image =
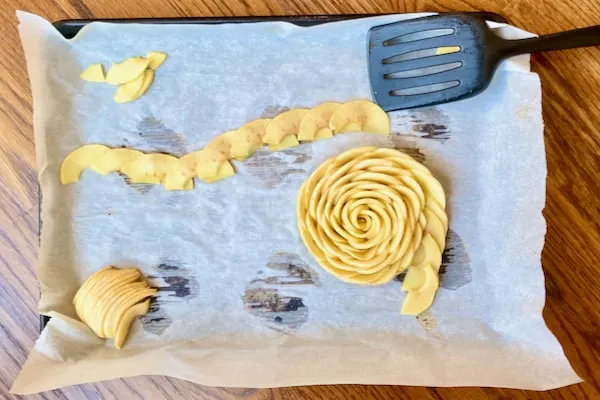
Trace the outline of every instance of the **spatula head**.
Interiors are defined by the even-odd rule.
[[[484,19],[469,14],[443,14],[372,27],[368,35],[368,62],[371,87],[376,102],[387,111],[427,106],[463,99],[474,95],[485,89],[491,80],[495,66],[498,62],[496,49],[500,39],[488,28]]]

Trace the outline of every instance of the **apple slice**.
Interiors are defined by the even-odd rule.
[[[105,175],[110,174],[108,173],[119,171],[121,167],[137,157],[143,154],[141,151],[125,148],[115,148],[113,149],[109,149],[96,159],[89,165],[89,169],[100,174]]]
[[[360,100],[355,100],[343,104],[334,111],[331,117],[329,126],[333,133],[336,134],[347,132],[363,132],[381,134],[386,135],[390,135],[390,121],[387,113],[376,104],[370,101]]]
[[[299,126],[298,136],[298,140],[305,141],[315,140],[329,138],[333,137],[333,134],[329,126],[331,117],[333,113],[341,104],[333,102],[327,102],[329,103],[324,103],[312,109],[304,115]]]
[[[237,130],[230,130],[216,137],[210,141],[206,147],[207,148],[215,150],[221,153],[227,159],[232,159],[231,153],[232,141],[234,140]]]
[[[203,179],[206,183],[212,183],[235,175],[235,171],[233,167],[230,162],[226,160],[221,165],[218,170],[217,174],[213,176],[208,176]]]
[[[103,68],[102,64],[92,64],[85,70],[80,74],[80,78],[86,81],[93,82],[105,82],[105,77]]]
[[[416,290],[409,290],[402,306],[401,310],[401,314],[408,315],[417,315],[428,309],[433,302],[437,290],[439,286],[439,280],[438,273],[429,266],[423,269],[424,277],[422,286]]]
[[[149,61],[148,69],[149,68],[155,70],[166,60],[167,56],[167,54],[162,52],[153,51],[146,53],[146,57]]]
[[[424,213],[427,223],[425,229],[431,236],[435,241],[439,249],[443,252],[445,248],[446,235],[447,231],[447,227],[443,223],[431,209],[425,207]]]
[[[134,100],[140,97],[146,92],[153,81],[155,75],[154,70],[150,69],[148,69],[144,71],[143,76],[143,81],[142,86],[138,92],[137,91],[136,97],[132,100]]]
[[[267,124],[265,136],[263,138],[263,143],[270,145],[279,145],[286,136],[297,136],[301,120],[310,111],[306,109],[293,109],[288,111],[284,112],[273,119]]]
[[[212,148],[206,148],[190,153],[180,159],[185,168],[201,179],[214,178],[218,174],[220,166],[227,161],[224,155],[220,152]]]
[[[107,73],[106,78],[106,82],[114,84],[123,84],[134,80],[140,76],[149,66],[150,60],[144,57],[133,57],[127,59],[120,63],[112,64]]]
[[[296,136],[295,135],[291,135],[289,136],[285,136],[279,144],[275,145],[269,145],[269,150],[273,152],[276,151],[280,151],[289,148],[297,146],[300,144]]]
[[[128,309],[150,297],[156,293],[157,289],[150,287],[146,281],[132,283],[113,291],[113,296],[112,303],[109,309],[105,311],[101,326],[101,331],[107,338],[114,338],[117,332],[120,323]]]
[[[134,319],[149,312],[150,300],[149,298],[143,302],[135,305],[128,309],[123,316],[116,330],[116,334],[114,338],[115,347],[118,349],[121,349],[129,333],[131,325]]]
[[[417,180],[425,193],[441,206],[442,210],[446,208],[446,199],[444,190],[442,186],[437,179],[432,179],[431,173],[418,170],[412,170],[411,172]]]
[[[410,263],[410,267],[423,268],[427,265],[434,266],[437,272],[441,264],[442,259],[441,258],[442,251],[430,233],[424,230],[420,244],[415,252],[412,260]]]
[[[239,161],[243,161],[249,157],[255,152],[262,147],[263,142],[263,138],[266,133],[266,127],[271,120],[269,119],[260,119],[245,124],[239,128],[234,138],[231,143],[231,157]]]
[[[92,163],[106,152],[110,150],[109,147],[102,145],[92,144],[90,145],[85,145],[71,152],[63,161],[61,165],[60,174],[61,184],[68,184],[78,181],[83,169],[88,168]]]
[[[424,286],[426,278],[426,273],[424,268],[409,267],[402,283],[401,289],[402,291],[417,290]]]
[[[171,164],[179,160],[175,157],[170,155],[159,153],[154,153],[150,154],[143,154],[121,167],[121,172],[127,175],[133,183],[145,183],[156,184],[161,183],[164,176],[169,170],[171,168]]]
[[[141,73],[138,77],[133,80],[119,86],[117,89],[113,98],[117,103],[125,103],[130,102],[138,98],[138,93],[140,93],[144,85],[144,78],[145,74]]]
[[[179,159],[171,163],[167,172],[163,177],[161,182],[166,191],[183,190],[190,190],[194,188],[193,178],[195,175],[195,169],[188,167],[183,159]]]

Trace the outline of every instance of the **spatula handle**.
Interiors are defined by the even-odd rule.
[[[517,40],[508,40],[504,41],[502,52],[502,57],[507,57],[520,54],[566,49],[581,47],[600,45],[600,25],[584,28],[532,38]]]

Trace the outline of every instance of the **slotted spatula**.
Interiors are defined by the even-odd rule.
[[[502,59],[519,54],[600,45],[600,26],[596,26],[538,37],[519,40],[508,40],[498,37],[487,25],[482,15],[463,13],[430,16],[372,27],[368,35],[368,62],[370,82],[375,100],[386,111],[427,106],[464,99],[478,94],[487,87],[497,66]]]

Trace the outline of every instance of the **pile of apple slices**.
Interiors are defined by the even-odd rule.
[[[131,325],[135,318],[148,312],[150,304],[150,298],[156,293],[158,289],[152,288],[136,268],[129,268],[121,269],[109,266],[99,270],[86,280],[77,292],[73,300],[78,317],[90,327],[98,337],[114,339],[115,348],[121,349],[126,339]]]
[[[86,70],[81,73],[80,77],[84,80],[91,82],[104,82],[116,85],[119,85],[113,99],[118,103],[126,103],[136,100],[144,94],[154,80],[155,71],[165,60],[167,55],[164,53],[153,51],[148,53],[145,57],[135,57],[129,58],[120,63],[113,63],[105,76],[102,64],[92,64]]]
[[[299,145],[300,141],[310,141],[330,138],[337,134],[348,132],[360,132],[389,135],[390,131],[389,117],[386,112],[373,102],[362,100],[355,100],[343,104],[328,102],[311,109],[293,109],[282,113],[272,119],[259,119],[246,123],[238,129],[229,131],[216,137],[203,149],[189,153],[179,158],[171,155],[159,153],[145,154],[137,150],[124,148],[112,148],[102,145],[94,144],[82,146],[69,154],[62,163],[60,174],[62,184],[77,182],[83,169],[90,169],[102,175],[117,172],[127,175],[132,183],[162,184],[166,190],[193,190],[193,178],[197,177],[207,183],[212,183],[236,174],[230,160],[244,161],[265,144],[272,151],[279,151]]]

